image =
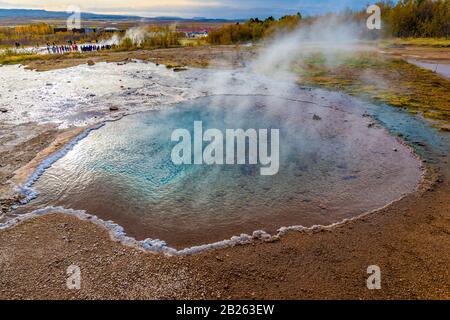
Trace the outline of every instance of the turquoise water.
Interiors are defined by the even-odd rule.
[[[450,141],[448,133],[439,132],[423,119],[412,115],[408,111],[388,106],[377,106],[368,104],[367,107],[367,112],[392,134],[400,137],[415,149],[415,150],[419,155],[429,159],[434,157],[437,155],[448,154],[450,150]]]
[[[59,206],[84,210],[105,220],[112,220],[123,226],[128,234],[138,239],[152,238],[165,240],[170,246],[179,248],[222,240],[241,233],[262,229],[271,233],[283,226],[299,225],[330,224],[380,207],[414,190],[421,177],[420,163],[407,148],[382,129],[369,126],[371,120],[348,111],[331,109],[313,104],[266,97],[243,97],[223,96],[193,100],[163,111],[155,111],[129,116],[93,131],[62,158],[53,164],[34,185],[40,196],[19,210],[25,211],[46,206]],[[174,129],[183,128],[193,131],[193,121],[202,121],[204,129],[217,128],[223,132],[227,129],[280,129],[280,168],[278,174],[271,176],[261,176],[259,165],[174,165],[170,156],[175,143],[169,140]]]

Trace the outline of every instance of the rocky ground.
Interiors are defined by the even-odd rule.
[[[14,177],[14,172],[28,163],[41,151],[47,147],[56,138],[58,131],[51,125],[41,126],[33,124],[29,124],[18,126],[12,126],[4,123],[0,125],[0,198],[1,212],[0,217],[8,210],[14,200],[19,197],[12,190],[10,180]]]

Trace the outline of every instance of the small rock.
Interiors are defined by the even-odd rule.
[[[393,151],[396,152],[399,150],[396,148],[394,148]]]
[[[110,106],[109,109],[111,111],[117,111],[120,109],[116,106]]]
[[[427,145],[423,142],[421,141],[414,141],[413,143],[416,145],[424,147]]]
[[[313,120],[320,120],[323,119],[319,116],[315,114],[313,116]]]
[[[9,112],[8,111],[8,110],[4,108],[0,108],[0,112],[3,113]]]
[[[94,61],[90,60],[88,60],[87,63],[90,67],[91,66],[95,65]]]

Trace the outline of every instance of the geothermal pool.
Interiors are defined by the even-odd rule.
[[[214,96],[181,103],[169,109],[147,112],[128,116],[114,122],[108,122],[77,143],[74,148],[52,165],[32,186],[40,196],[18,209],[18,213],[49,206],[58,206],[83,210],[104,220],[111,220],[124,227],[127,234],[141,240],[148,238],[164,240],[168,246],[180,249],[227,239],[233,236],[261,229],[273,234],[281,226],[331,224],[379,208],[414,190],[421,179],[421,165],[411,151],[383,129],[371,124],[371,119],[348,111],[306,102],[263,96]],[[203,121],[204,130],[209,128],[280,129],[280,162],[278,174],[271,176],[260,175],[260,165],[173,165],[170,152],[176,143],[170,140],[173,129],[184,128],[192,131],[194,121]]]

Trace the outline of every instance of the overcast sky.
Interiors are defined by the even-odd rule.
[[[305,14],[313,14],[339,11],[346,8],[361,9],[367,6],[370,0],[248,0],[8,0],[7,0],[0,0],[0,8],[17,8],[40,9],[55,11],[65,11],[69,5],[75,5],[80,7],[82,11],[99,13],[126,14],[148,17],[160,16],[200,17],[217,18],[240,18],[259,17],[263,18],[272,15],[278,17],[287,14],[292,14],[299,11]]]

